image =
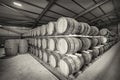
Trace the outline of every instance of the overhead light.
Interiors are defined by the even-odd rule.
[[[17,2],[13,2],[13,4],[17,6],[22,7],[22,4]]]
[[[0,25],[1,28],[3,26],[1,25]]]

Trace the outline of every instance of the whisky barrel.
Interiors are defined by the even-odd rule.
[[[59,39],[55,38],[49,38],[48,41],[48,49],[52,51],[54,51],[56,48],[57,40]]]
[[[50,51],[44,50],[42,51],[43,55],[43,61],[46,63],[50,62],[49,61],[49,55],[51,54]]]
[[[18,51],[18,44],[17,44],[15,39],[8,39],[10,40],[6,40],[5,43],[5,55],[8,56],[13,56],[17,55]]]
[[[42,41],[42,49],[46,49],[47,47],[47,39],[43,38]]]
[[[43,36],[46,35],[46,34],[47,30],[46,32],[47,28],[46,30],[47,26],[48,25],[42,25],[40,29],[41,34],[40,32],[40,34]]]
[[[80,39],[82,42],[82,46],[81,50],[83,51],[84,50],[88,50],[91,46],[91,40],[88,38],[83,37],[85,38],[80,38]]]
[[[19,46],[18,44],[19,48],[19,53],[22,54],[28,52],[28,44],[27,40],[23,39],[20,39],[19,42]]]
[[[40,28],[41,30],[40,25],[38,28],[37,26],[37,31],[36,32],[37,36],[40,36],[41,34],[40,30],[41,32]]]
[[[39,49],[38,54],[39,52],[39,58],[42,59],[43,57],[42,51]]]
[[[92,38],[90,39],[91,41],[91,48],[92,48],[98,45],[99,42],[97,38]]]
[[[55,22],[49,22],[48,24],[47,31],[47,35],[55,35],[56,33],[56,29],[57,23]]]
[[[99,33],[99,29],[95,26],[91,26],[91,29],[89,35],[92,36],[97,36]]]
[[[81,49],[81,41],[79,39],[75,38],[59,38],[57,43],[57,47],[56,45],[58,52],[59,50],[62,55],[68,53],[74,53]]]
[[[60,51],[54,51],[53,53],[52,51],[49,57],[49,64],[53,67],[58,67],[58,63],[59,61],[62,57],[62,55],[58,52]]]
[[[38,39],[38,43],[37,43],[39,48],[41,48],[41,39]]]
[[[105,44],[109,41],[107,37],[102,36],[100,37],[99,37],[101,44]]]
[[[93,58],[95,58],[100,54],[99,47],[94,47],[93,50]]]
[[[37,39],[35,37],[34,42],[34,46],[37,46]]]
[[[105,36],[115,36],[116,34],[115,33],[110,31],[106,28],[104,28],[100,30],[100,35]]]
[[[91,52],[87,51],[83,51],[82,54],[83,57],[85,62],[84,64],[89,64],[91,61],[93,56]]]
[[[77,21],[71,18],[66,17],[62,17],[58,19],[57,22],[56,30],[58,34],[73,34],[77,33],[78,28],[79,24]]]
[[[39,52],[37,48],[35,50],[35,56],[38,57],[39,57]]]
[[[80,70],[80,69],[83,65],[84,63],[84,59],[83,61],[82,55],[72,55],[68,54],[67,56],[60,60],[59,64],[60,70],[63,75],[68,76],[71,74],[76,72]]]

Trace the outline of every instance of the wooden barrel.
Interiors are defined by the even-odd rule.
[[[54,51],[56,49],[57,39],[58,38],[49,38],[48,41],[48,49],[52,51]]]
[[[40,36],[41,34],[40,29],[42,28],[38,27],[37,28],[36,32],[37,36]]]
[[[99,47],[94,47],[93,50],[93,57],[95,58],[100,54]]]
[[[55,22],[49,22],[48,24],[47,31],[47,35],[56,35],[56,29],[57,23]]]
[[[28,44],[27,40],[23,39],[20,39],[19,42],[19,53],[22,54],[29,52],[28,51]]]
[[[43,57],[42,51],[40,49],[38,50],[39,56],[39,58],[42,59]]]
[[[46,63],[50,62],[49,61],[49,55],[51,54],[50,51],[44,50],[42,51],[43,57],[43,61]]]
[[[42,49],[46,49],[47,47],[47,39],[43,38],[42,41]]]
[[[88,24],[83,22],[79,22],[79,26],[78,30],[79,30],[78,34],[83,35],[88,35],[90,33],[90,29],[91,29],[89,25]]]
[[[34,42],[34,46],[37,46],[37,39],[35,37]]]
[[[37,43],[39,48],[41,48],[41,39],[38,39],[38,43]]]
[[[99,42],[97,38],[92,38],[90,39],[91,41],[91,48],[92,48],[98,45]]]
[[[87,51],[83,51],[82,53],[83,59],[84,57],[85,64],[89,64],[91,61],[93,56],[91,52]]]
[[[36,27],[34,30],[33,28],[33,36],[36,36],[37,35],[36,31]]]
[[[115,36],[115,33],[110,31],[106,28],[104,28],[100,30],[100,35],[105,36]]]
[[[59,38],[57,43],[57,47],[56,45],[58,52],[59,50],[62,55],[68,53],[74,53],[81,49],[81,43],[79,39],[75,38]]]
[[[105,36],[101,36],[100,38],[99,36],[99,42],[100,40],[101,44],[106,44],[108,42],[108,38],[104,37]]]
[[[81,51],[86,50],[88,50],[91,46],[91,40],[88,38],[80,38],[80,39],[82,42],[82,46]]]
[[[99,29],[95,26],[91,26],[91,29],[89,35],[92,36],[97,36],[99,33]]]
[[[39,51],[36,47],[35,52],[35,56],[38,57],[39,57]]]
[[[71,18],[66,17],[62,17],[58,19],[57,22],[56,30],[58,34],[73,34],[77,33],[78,28],[79,24],[77,21]]]
[[[47,28],[46,30],[47,26],[48,25],[42,25],[40,29],[41,34],[42,36],[46,35],[46,34],[47,30],[46,32]]]
[[[59,61],[59,65],[61,73],[66,76],[70,76],[69,75],[76,72],[80,70],[80,69],[83,65],[84,64],[83,61],[84,61],[81,55],[72,55],[68,54],[68,55]]]
[[[5,55],[8,56],[13,56],[17,55],[18,51],[18,44],[17,44],[15,39],[8,39],[10,40],[6,40],[5,43]]]
[[[54,51],[53,53],[52,51],[49,57],[49,64],[53,67],[58,67],[58,63],[59,61],[62,57],[62,55],[58,52],[60,51]]]

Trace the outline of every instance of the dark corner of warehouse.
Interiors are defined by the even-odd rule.
[[[0,0],[0,80],[120,80],[120,67],[119,69],[120,63],[120,0]]]

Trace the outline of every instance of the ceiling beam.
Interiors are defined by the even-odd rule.
[[[16,8],[7,4],[0,1],[1,2],[0,5],[1,5],[8,8],[9,9],[10,9],[22,15],[26,18],[34,20],[35,19],[31,17],[24,14],[19,11],[18,12],[19,8]]]
[[[115,13],[113,12],[115,11],[112,11],[108,13],[99,17],[92,20],[89,22],[91,23],[104,18],[109,16]]]
[[[96,8],[109,1],[110,0],[103,0],[93,6],[87,9],[79,14],[73,17],[76,19],[81,16],[91,11]]]
[[[16,11],[21,11],[33,14],[37,15],[41,15],[38,13],[27,10],[22,9],[8,5],[9,4],[4,3],[1,1],[0,0],[1,3],[0,4],[4,6],[10,8],[8,9],[12,9]],[[55,18],[50,16],[44,15],[46,17],[52,18],[53,19],[57,19]],[[30,18],[30,16],[28,16],[26,17]],[[23,15],[25,16],[27,15]]]
[[[39,22],[45,14],[52,6],[55,2],[57,0],[50,0],[50,1],[46,7],[38,17],[35,21],[35,24],[34,22],[33,27],[36,27]]]
[[[13,32],[18,34],[22,34],[21,33],[14,30],[2,27],[0,27],[2,29]]]
[[[84,9],[85,10],[87,9],[84,7],[76,1],[75,0],[71,0],[80,7]],[[97,17],[92,13],[90,12],[91,15],[95,17]]]
[[[44,9],[43,7],[39,6],[29,2],[22,0],[17,0],[19,1],[29,5],[33,6],[37,8]],[[63,16],[67,16],[66,15],[56,12],[52,10],[47,10],[49,11],[56,14]]]

